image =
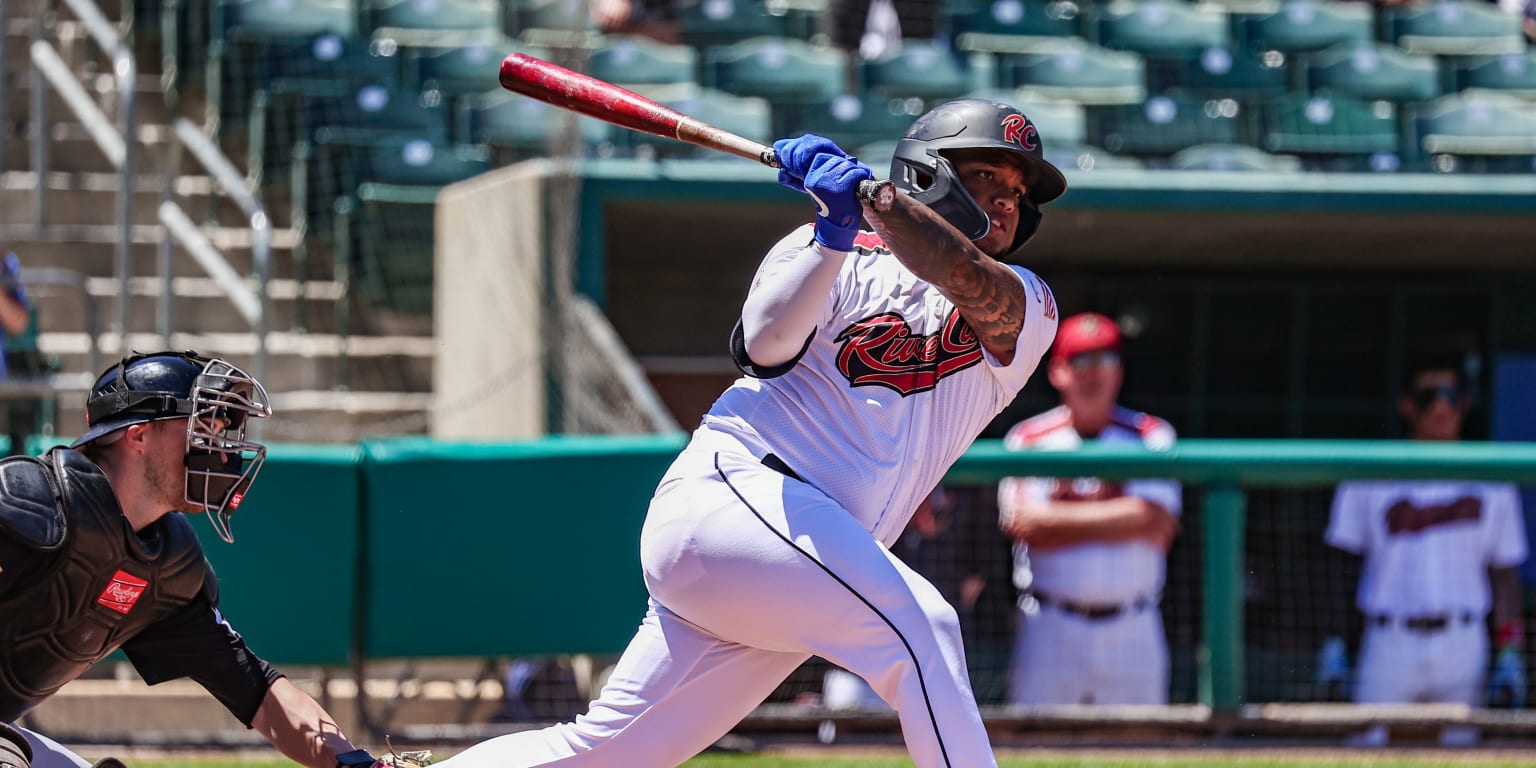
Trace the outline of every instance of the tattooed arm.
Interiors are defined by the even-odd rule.
[[[891,210],[882,213],[864,205],[865,217],[899,261],[919,278],[933,285],[956,306],[964,319],[976,333],[983,347],[1005,366],[1012,362],[1026,307],[1024,287],[1020,279],[1008,266],[984,253],[952,226],[927,207],[904,192],[898,192]]]

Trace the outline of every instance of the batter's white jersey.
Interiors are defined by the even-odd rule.
[[[799,475],[850,512],[878,540],[889,545],[901,535],[913,511],[984,428],[1018,394],[1054,338],[1057,325],[1056,302],[1044,282],[1023,267],[1010,267],[1024,284],[1027,306],[1013,361],[1005,366],[986,351],[953,304],[934,287],[921,281],[892,256],[878,236],[865,231],[856,239],[855,252],[845,260],[808,348],[788,372],[773,378],[742,377],[723,393],[703,419],[694,441],[716,445],[720,435],[730,436],[756,455],[773,452]],[[808,225],[781,239],[765,260],[766,264],[786,249],[806,248],[813,235]]]
[[[1486,568],[1519,566],[1527,558],[1527,544],[1518,491],[1514,485],[1465,481],[1361,481],[1341,483],[1335,494],[1325,540],[1334,547],[1365,556],[1356,603],[1364,614],[1400,617],[1469,612],[1479,617],[1490,611],[1491,599]]]
[[[1147,541],[1096,542],[1031,553],[1023,543],[1015,545],[1015,583],[1021,589],[1035,589],[1056,598],[1084,604],[1113,605],[1157,597],[1165,583],[1166,553]],[[1156,503],[1177,517],[1182,511],[1181,486],[1175,481],[1163,479],[1135,479],[1123,483],[1092,478],[1065,479],[1030,477],[1004,479],[999,486],[999,505],[1004,514],[1012,503],[1060,500],[1097,500],[1133,496]],[[1063,405],[1016,424],[1004,438],[1005,446],[1017,450],[1072,451],[1084,441],[1072,426],[1070,411]],[[1165,450],[1174,443],[1176,431],[1163,419],[1116,405],[1110,422],[1095,439],[1104,442],[1140,442],[1153,450]]]

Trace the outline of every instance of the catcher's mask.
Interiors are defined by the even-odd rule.
[[[1027,199],[1021,202],[1019,226],[1008,252],[998,258],[1005,260],[1012,258],[1037,230],[1042,219],[1039,207],[1062,196],[1067,184],[1061,172],[1043,157],[1043,145],[1034,124],[1017,109],[1003,103],[982,99],[958,99],[941,104],[917,119],[895,149],[890,176],[896,187],[928,206],[972,241],[985,237],[991,226],[985,211],[963,186],[950,159],[945,154],[948,150],[994,148],[1012,152],[1025,172]]]
[[[103,439],[130,425],[173,419],[187,419],[185,500],[203,508],[220,539],[231,543],[230,520],[265,460],[266,446],[244,438],[250,418],[266,418],[272,413],[267,394],[259,382],[230,363],[191,352],[134,353],[101,374],[87,399],[87,432],[71,445],[76,448]]]

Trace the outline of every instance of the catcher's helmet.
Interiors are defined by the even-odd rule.
[[[203,507],[220,538],[232,542],[228,522],[265,460],[266,446],[244,439],[250,417],[263,418],[272,414],[265,389],[254,378],[223,360],[204,357],[194,352],[131,353],[99,376],[87,398],[87,431],[71,445],[76,448],[95,442],[134,424],[187,418],[186,501]]]
[[[1003,258],[1012,257],[1036,231],[1041,219],[1039,207],[1060,197],[1067,187],[1062,173],[1043,157],[1043,145],[1034,124],[1019,110],[1004,103],[982,99],[958,99],[941,104],[917,119],[896,147],[890,176],[896,187],[924,203],[973,241],[986,236],[990,226],[986,213],[962,185],[950,159],[943,154],[948,150],[992,148],[1006,150],[1016,155],[1026,175],[1027,199],[1020,207],[1020,222],[1012,245]]]

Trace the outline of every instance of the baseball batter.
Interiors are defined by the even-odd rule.
[[[651,608],[597,701],[576,722],[487,740],[444,762],[450,768],[502,768],[538,764],[643,767],[678,765],[722,736],[813,654],[858,674],[898,711],[908,748],[919,767],[996,766],[968,681],[956,613],[935,588],[888,551],[921,500],[1028,378],[1056,332],[1055,301],[1039,277],[1000,260],[1015,256],[1040,223],[1038,206],[1062,195],[1066,181],[1043,157],[1035,128],[1016,108],[985,100],[961,100],[941,105],[917,120],[897,148],[891,176],[903,192],[889,213],[862,207],[854,191],[872,172],[827,139],[809,135],[774,143],[783,167],[779,182],[813,197],[816,224],[797,229],[771,248],[752,282],[731,346],[744,375],[718,399],[657,488],[642,532],[641,553]],[[861,213],[870,218],[874,232],[860,231]]]
[[[1015,540],[1015,583],[1023,593],[1008,697],[1012,704],[1164,704],[1168,689],[1168,652],[1158,603],[1164,583],[1166,552],[1176,531],[1182,505],[1180,484],[1172,480],[1140,479],[1122,482],[1088,478],[1005,478],[999,485],[1000,526]],[[1062,398],[1062,405],[1015,425],[1005,436],[1005,446],[1017,450],[1074,450],[1086,440],[1139,443],[1160,451],[1172,446],[1176,433],[1166,421],[1116,404],[1123,377],[1118,326],[1104,314],[1084,313],[1064,320],[1051,354],[1047,374]]]
[[[1487,620],[1491,611],[1500,657],[1495,681],[1523,698],[1525,684],[1520,649],[1524,638],[1518,569],[1528,554],[1519,494],[1513,484],[1426,480],[1345,482],[1336,489],[1325,539],[1329,545],[1363,558],[1355,601],[1364,623],[1354,701],[1361,703],[1482,703],[1482,682],[1489,655]],[[1467,404],[1465,383],[1458,363],[1448,360],[1422,364],[1412,371],[1399,407],[1413,440],[1441,441],[1459,439]],[[1341,674],[1342,641],[1332,637],[1325,646],[1325,665],[1333,675]],[[1454,727],[1442,730],[1441,742],[1454,746],[1475,742],[1476,731]],[[1362,744],[1386,744],[1387,729],[1377,726],[1356,739]]]

